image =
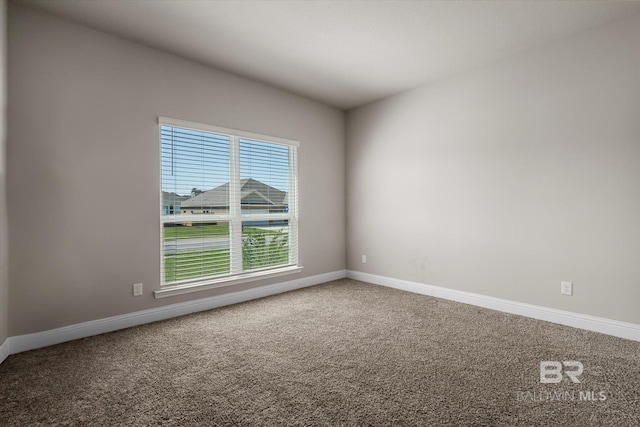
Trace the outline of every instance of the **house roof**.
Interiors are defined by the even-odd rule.
[[[176,194],[178,193],[162,191],[162,203],[163,205],[170,204],[174,204],[179,203],[185,200],[189,199],[189,196],[183,196]]]
[[[287,205],[287,193],[251,178],[240,180],[241,188],[241,194],[242,204],[249,205],[256,205],[283,206]],[[213,207],[229,207],[229,183],[226,183],[181,202],[181,207],[186,208]]]

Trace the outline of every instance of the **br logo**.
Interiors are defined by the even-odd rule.
[[[577,377],[583,373],[584,368],[582,363],[577,361],[540,361],[540,383],[558,383],[562,381],[563,373],[574,383],[580,383]]]

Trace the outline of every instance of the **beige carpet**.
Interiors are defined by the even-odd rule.
[[[0,367],[0,426],[63,425],[205,425],[332,425],[477,425],[640,426],[640,343],[350,280],[341,280],[318,286],[232,306],[98,336],[11,356]],[[539,364],[544,361],[580,361],[585,368],[576,385],[565,375],[560,383],[540,384]]]

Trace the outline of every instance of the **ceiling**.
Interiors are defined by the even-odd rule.
[[[598,1],[328,1],[234,1],[148,0],[23,0],[19,2],[124,38],[226,71],[253,79],[343,109],[347,109],[495,61],[503,57],[627,16],[640,13],[640,2]]]

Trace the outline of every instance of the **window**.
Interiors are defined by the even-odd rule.
[[[159,121],[161,150],[161,258],[161,283],[165,286],[223,284],[232,281],[298,270],[297,235],[297,142],[288,140],[160,117]]]

